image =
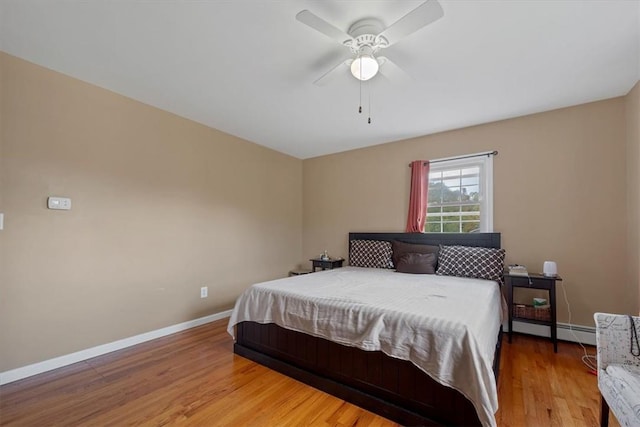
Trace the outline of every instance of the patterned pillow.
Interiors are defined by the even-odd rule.
[[[393,268],[391,243],[387,241],[363,240],[352,240],[350,247],[350,266],[376,268]]]
[[[457,246],[441,246],[438,261],[438,268],[436,274],[441,275],[478,278],[497,281],[501,284],[504,271],[504,266],[505,250],[501,249],[477,247]]]

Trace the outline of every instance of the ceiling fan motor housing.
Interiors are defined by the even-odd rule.
[[[376,53],[379,49],[387,47],[389,43],[384,37],[378,36],[384,29],[383,24],[378,20],[374,18],[367,18],[356,21],[349,29],[347,33],[354,38],[344,43],[356,54],[363,52],[361,51],[364,46],[371,48],[371,53]]]

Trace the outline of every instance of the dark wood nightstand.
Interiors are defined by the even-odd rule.
[[[506,273],[504,275],[507,296],[508,316],[508,325],[509,329],[508,342],[511,343],[513,330],[513,321],[523,322],[549,326],[550,330],[551,340],[554,346],[554,352],[557,352],[557,332],[556,309],[556,291],[555,287],[556,281],[563,281],[560,276],[551,277],[529,272],[529,276],[513,275]],[[544,290],[548,291],[549,299],[549,312],[535,311],[545,309],[538,309],[528,305],[513,305],[513,288],[517,287]]]
[[[338,268],[342,267],[343,260],[342,258],[336,259],[323,260],[319,258],[309,259],[312,263],[312,272],[316,272],[316,268],[321,268],[322,270]]]
[[[312,272],[311,270],[303,269],[295,269],[290,271],[289,271],[288,275],[291,276],[296,276],[308,274]]]

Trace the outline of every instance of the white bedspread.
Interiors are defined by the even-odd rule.
[[[238,299],[229,322],[228,331],[234,337],[234,325],[244,321],[263,323],[274,323],[285,328],[328,339],[337,343],[370,351],[381,351],[390,356],[410,361],[438,382],[459,391],[472,402],[484,426],[496,426],[494,413],[498,410],[496,385],[492,367],[498,328],[501,324],[501,293],[498,285],[491,281],[453,277],[397,273],[392,270],[347,267],[256,284],[243,293]]]

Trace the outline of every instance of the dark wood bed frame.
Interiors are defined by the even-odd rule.
[[[324,339],[289,330],[274,324],[261,324],[254,322],[242,322],[236,326],[236,340],[234,352],[286,375],[404,425],[481,425],[474,407],[460,392],[438,383],[410,362],[390,357],[379,351],[371,352],[334,343]],[[349,245],[354,240],[398,240],[409,243],[476,246],[500,248],[500,233],[438,234],[400,233],[349,233]],[[497,383],[499,366],[502,328],[499,329],[493,368]]]

